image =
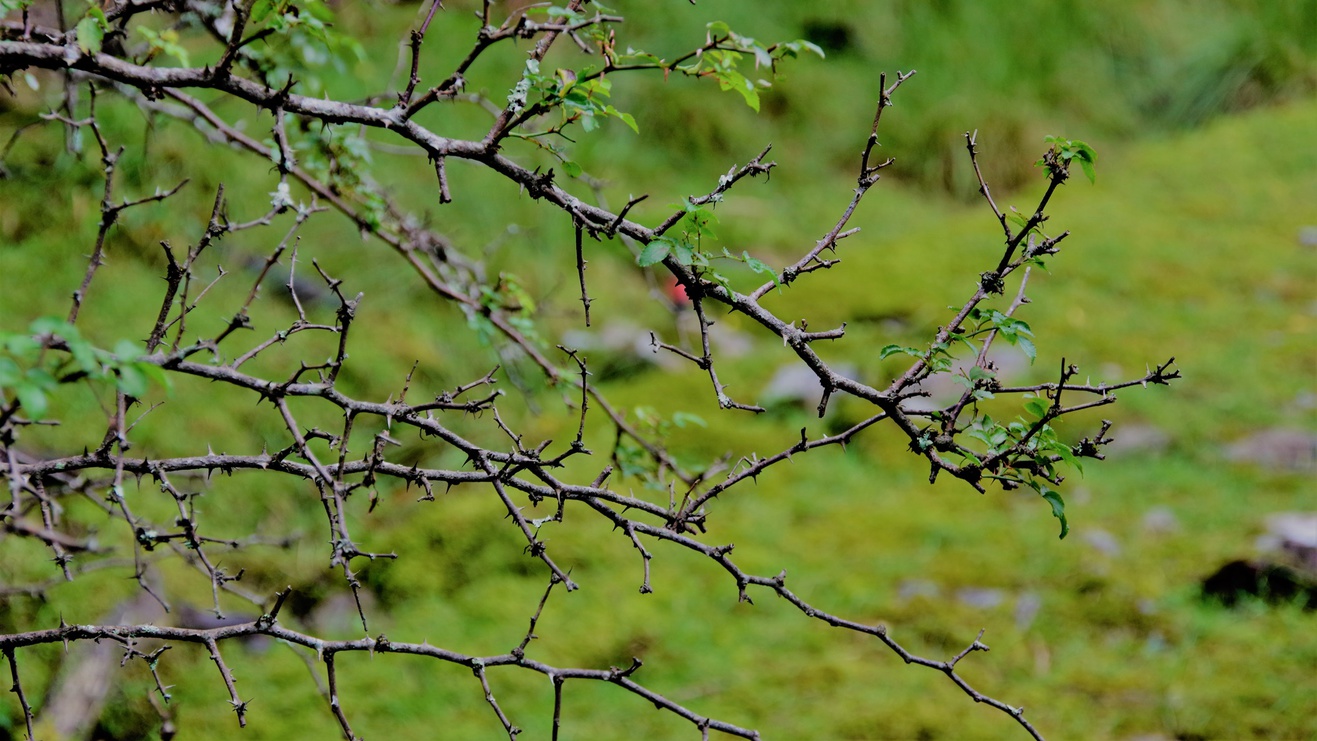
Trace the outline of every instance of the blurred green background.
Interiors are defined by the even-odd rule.
[[[759,574],[789,573],[788,585],[815,605],[850,619],[885,623],[894,638],[917,654],[946,659],[985,629],[991,650],[960,665],[978,690],[1016,706],[1054,739],[1317,739],[1317,616],[1294,605],[1248,601],[1232,610],[1199,598],[1199,581],[1229,560],[1251,557],[1268,514],[1317,509],[1311,449],[1296,460],[1241,453],[1259,433],[1317,433],[1317,246],[1303,243],[1317,219],[1317,1],[1021,2],[643,3],[615,1],[621,42],[670,58],[701,43],[710,20],[765,41],[809,38],[829,56],[790,62],[757,113],[706,81],[616,75],[612,102],[638,120],[639,136],[614,120],[572,148],[611,206],[648,192],[632,216],[648,225],[772,143],[773,177],[740,184],[718,208],[721,242],[781,268],[813,246],[848,202],[882,73],[918,69],[882,119],[882,153],[897,159],[858,212],[835,269],[810,275],[765,305],[819,329],[849,321],[847,339],[826,349],[828,360],[855,365],[868,383],[889,381],[899,361],[876,361],[885,343],[921,344],[999,256],[999,226],[976,194],[962,135],[978,129],[982,164],[999,204],[1031,210],[1044,184],[1034,163],[1050,133],[1087,140],[1099,153],[1097,184],[1075,179],[1055,199],[1049,229],[1073,231],[1046,274],[1035,270],[1023,315],[1037,334],[1039,361],[1014,365],[1019,380],[1050,380],[1062,356],[1096,381],[1122,381],[1173,355],[1185,378],[1171,387],[1121,392],[1119,403],[1064,428],[1076,439],[1111,418],[1118,446],[1063,487],[1073,532],[1065,541],[1037,496],[937,483],[889,430],[871,430],[849,447],[804,455],[713,502],[707,543],[735,542],[737,563]],[[874,640],[826,628],[766,594],[738,605],[734,583],[718,567],[674,548],[653,545],[654,594],[640,596],[641,561],[625,536],[572,512],[543,535],[583,589],[550,600],[529,653],[544,661],[597,668],[645,659],[636,679],[703,714],[760,730],[767,738],[956,739],[1022,737],[1008,716],[973,703],[938,673],[906,666]],[[360,545],[400,555],[365,567],[374,633],[476,653],[503,653],[519,643],[547,579],[486,489],[455,490],[430,503],[388,484],[374,514],[355,502]],[[242,219],[261,214],[278,179],[265,161],[204,143],[192,128],[159,119],[145,141],[140,113],[105,96],[102,117],[112,138],[127,147],[118,187],[124,197],[194,178],[170,206],[132,210],[116,230],[80,327],[104,346],[148,333],[162,286],[161,238],[180,246],[197,239],[219,182]],[[314,259],[364,297],[344,384],[361,397],[395,395],[415,360],[414,399],[474,379],[503,360],[378,243],[359,239],[348,221],[329,213],[309,222],[299,249],[300,272]],[[394,154],[388,134],[368,131],[374,176],[408,207],[496,271],[514,272],[535,300],[547,346],[581,327],[569,220],[474,165],[449,164],[455,203],[442,206],[426,159]],[[17,331],[38,315],[65,313],[91,244],[102,183],[96,158],[64,155],[62,131],[47,125],[23,133],[0,180],[0,330]],[[319,499],[307,487],[242,473],[215,479],[199,503],[204,533],[303,535],[290,552],[255,548],[222,557],[259,594],[293,583],[310,598],[301,619],[332,637],[357,637],[361,627],[341,611],[342,579],[327,569]],[[763,416],[719,411],[705,375],[694,368],[654,367],[624,349],[587,351],[607,396],[635,420],[638,408],[696,414],[706,423],[673,429],[669,443],[685,461],[770,453],[859,417],[860,406],[843,399],[829,420],[784,403]],[[345,710],[366,738],[501,738],[504,734],[468,669],[403,656],[349,656],[338,665]],[[286,445],[277,415],[225,390],[181,381],[167,407],[142,421],[135,436],[153,456],[191,452],[197,439],[232,453]],[[339,731],[298,653],[276,645],[259,652],[227,651],[243,697],[255,697],[243,738],[334,738]],[[595,329],[588,343],[625,321],[677,341],[679,320],[659,301],[621,243],[587,244]],[[338,27],[361,38],[364,57],[322,79],[333,96],[377,94],[398,77],[398,44],[425,8],[343,2]],[[690,738],[691,726],[612,686],[567,684],[563,738]],[[185,739],[239,736],[224,688],[203,652],[178,646],[161,664]],[[4,629],[94,621],[135,589],[125,570],[107,570],[49,590],[46,600],[4,596]],[[514,360],[501,413],[530,439],[570,440],[576,420]],[[528,739],[548,737],[553,691],[541,675],[505,669],[489,673],[495,694]],[[787,355],[729,315],[719,325],[753,341],[747,354],[722,357],[719,374],[738,401],[758,400]],[[28,432],[23,444],[50,451],[100,442],[99,398],[82,388],[55,402],[61,427]],[[437,83],[470,46],[478,3],[449,1],[429,34],[423,73]],[[131,664],[102,726],[106,737],[153,735],[146,671]],[[468,88],[500,103],[518,76],[525,45],[493,50],[473,70]],[[0,541],[0,573],[8,584],[53,576],[48,552],[11,538]],[[190,321],[202,334],[221,328],[251,286],[243,275],[218,284]],[[0,141],[45,110],[55,79],[0,101]],[[479,136],[489,117],[474,105],[430,109],[421,122],[447,135]],[[228,268],[273,249],[282,229],[230,236],[211,258]],[[259,368],[277,377],[333,350],[331,340],[302,335]],[[29,696],[39,697],[62,653],[59,646],[21,651]],[[254,345],[296,316],[269,291],[256,304]],[[208,583],[177,565],[160,569],[172,592],[204,608]],[[431,465],[461,464],[428,442],[407,439],[401,457]],[[450,419],[455,430],[492,446],[501,440],[489,419]],[[136,511],[168,523],[171,504],[145,484]],[[264,133],[270,119],[225,102],[217,110]],[[0,701],[0,733],[22,733],[17,701]],[[335,417],[306,403],[299,421],[333,427]],[[582,58],[563,43],[545,65],[580,66]],[[129,535],[106,523],[101,540],[126,548]],[[509,148],[523,162],[553,163],[530,148]],[[612,444],[603,429],[587,442],[602,453]]]

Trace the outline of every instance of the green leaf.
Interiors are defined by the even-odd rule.
[[[579,177],[583,171],[582,167],[576,162],[569,160],[563,160],[562,163],[563,168],[567,175],[573,178]]]
[[[1009,437],[1007,431],[999,425],[993,422],[990,416],[986,415],[978,422],[976,427],[972,427],[968,433],[971,438],[980,440],[989,446],[989,455],[994,454],[1007,444]]]
[[[1083,474],[1083,467],[1082,463],[1074,453],[1070,446],[1062,444],[1055,447],[1054,451],[1063,461]]]
[[[1082,170],[1091,183],[1095,184],[1095,173],[1094,164],[1091,160],[1084,158],[1079,159]]]
[[[673,258],[679,263],[685,266],[691,266],[695,259],[695,252],[692,246],[683,242],[674,243],[671,253]],[[708,264],[706,259],[705,264]]]
[[[657,56],[644,51],[628,47],[625,53],[618,57],[618,61],[625,61],[634,64],[649,64],[659,66],[663,66],[663,60]]]
[[[21,361],[28,363],[36,362],[43,348],[42,344],[27,334],[11,334],[0,339],[0,347]]]
[[[102,370],[97,351],[91,343],[84,340],[67,340],[66,342],[77,366],[82,372],[94,377],[100,374]]]
[[[1095,150],[1085,142],[1078,140],[1072,140],[1057,136],[1047,136],[1044,141],[1052,145],[1053,151],[1062,163],[1068,164],[1077,160],[1085,174],[1091,183],[1095,183],[1095,171],[1094,167],[1097,158]],[[1044,164],[1042,159],[1037,164]]]
[[[757,87],[752,81],[735,71],[729,71],[725,79],[720,81],[723,90],[732,89],[741,94],[747,105],[757,113],[761,109]]]
[[[23,372],[13,360],[0,357],[0,389],[20,383],[24,376]]]
[[[1050,503],[1053,516],[1059,519],[1061,528],[1059,538],[1064,539],[1069,532],[1068,523],[1065,514],[1065,505],[1060,495],[1047,487],[1039,485],[1039,490],[1042,497]]]
[[[116,386],[118,390],[128,396],[140,398],[146,394],[149,386],[147,376],[134,364],[127,364],[118,368]]]
[[[637,263],[642,267],[648,267],[662,262],[669,254],[674,244],[672,241],[665,238],[656,238],[648,244],[643,249],[637,259]]]
[[[126,339],[122,339],[116,343],[113,352],[117,359],[122,362],[128,362],[135,359],[143,353],[138,343]]]
[[[86,54],[98,54],[101,50],[103,40],[105,33],[105,26],[104,15],[99,8],[93,8],[88,15],[78,22],[75,29],[76,37],[79,48]],[[101,18],[95,17],[98,12]]]
[[[273,0],[255,0],[252,6],[250,19],[253,24],[260,24],[268,17],[275,7]]]
[[[729,26],[726,22],[720,21],[717,21],[707,24],[707,28],[710,35],[714,37],[724,37],[730,35],[731,31]]]
[[[172,393],[172,382],[165,370],[155,364],[143,361],[133,362],[132,366],[151,381],[159,385],[168,393]]]
[[[190,60],[187,50],[179,43],[180,39],[178,32],[172,28],[159,32],[146,27],[138,27],[137,30],[140,35],[147,40],[149,46],[153,52],[166,54],[177,58],[184,67],[190,67]]]
[[[48,409],[48,400],[42,384],[34,383],[29,381],[15,385],[14,391],[27,417],[33,420],[38,420],[44,417]]]
[[[741,258],[745,263],[754,273],[767,274],[772,280],[776,289],[780,292],[782,291],[782,285],[775,270],[764,262],[750,255],[747,251],[743,251]],[[733,258],[724,247],[724,253]]]
[[[913,348],[901,346],[894,344],[890,344],[883,347],[880,351],[880,360],[885,359],[895,354],[903,353],[915,357],[920,357],[921,353],[917,350]]]
[[[29,325],[29,333],[36,335],[53,335],[61,337],[67,340],[77,339],[81,337],[80,333],[77,328],[64,320],[53,316],[44,316],[33,320]]]
[[[802,51],[807,51],[817,55],[821,58],[827,58],[824,52],[818,45],[803,39],[795,40],[781,45],[784,51],[783,56],[788,56],[795,57]]]
[[[1040,419],[1046,416],[1047,410],[1051,407],[1047,400],[1040,398],[1033,398],[1028,400],[1024,403],[1024,407],[1027,412],[1035,418]]]
[[[600,106],[591,101],[591,105],[601,111],[604,115],[619,119],[633,131],[638,134],[640,133],[640,127],[636,125],[636,118],[629,113],[625,113],[610,105]],[[606,91],[602,94],[607,95]]]
[[[693,425],[701,427],[707,427],[707,423],[700,417],[696,415],[684,412],[675,412],[672,418],[672,422],[678,427],[685,427],[688,425]]]
[[[1036,347],[1032,340],[1026,337],[1018,336],[1016,343],[1029,359],[1032,365],[1036,359],[1037,353]]]

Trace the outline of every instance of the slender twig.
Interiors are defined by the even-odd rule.
[[[3,654],[10,666],[11,672],[12,684],[10,689],[18,698],[23,714],[28,741],[37,741],[33,729],[33,723],[34,715],[22,687],[14,650],[10,647],[3,647]]]

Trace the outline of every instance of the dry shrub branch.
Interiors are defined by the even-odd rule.
[[[765,45],[714,22],[700,44],[670,59],[631,49],[619,40],[623,18],[584,2],[504,12],[485,0],[474,38],[435,38],[431,26],[444,7],[432,1],[402,44],[401,75],[368,99],[335,99],[304,61],[308,50],[346,60],[361,48],[316,1],[120,0],[79,10],[44,0],[0,0],[0,75],[10,98],[30,100],[29,83],[49,108],[11,134],[0,157],[0,175],[24,177],[4,164],[44,127],[61,127],[70,154],[89,141],[99,165],[99,208],[85,272],[78,285],[48,288],[73,294],[67,315],[0,329],[0,468],[7,493],[0,540],[38,542],[56,566],[54,577],[1,585],[8,603],[39,598],[58,583],[104,569],[129,573],[163,611],[178,603],[155,575],[164,560],[184,562],[207,584],[216,621],[181,627],[162,617],[138,623],[12,627],[0,640],[30,737],[43,710],[24,689],[21,656],[32,646],[90,641],[119,647],[124,663],[143,661],[156,679],[162,728],[173,732],[169,693],[155,672],[167,646],[197,643],[212,660],[241,726],[248,708],[224,654],[237,640],[266,635],[294,646],[323,672],[322,694],[346,739],[354,739],[351,697],[340,696],[336,658],[345,653],[414,654],[466,667],[510,739],[520,732],[491,689],[488,673],[508,666],[552,679],[556,738],[564,685],[582,681],[610,683],[690,722],[696,730],[758,739],[758,731],[703,714],[642,684],[639,658],[627,667],[556,667],[532,657],[536,624],[545,605],[579,586],[545,536],[570,516],[598,515],[635,548],[648,594],[656,542],[690,550],[727,574],[742,601],[774,594],[814,620],[870,636],[907,662],[943,674],[970,698],[1009,714],[1028,735],[1042,738],[1023,711],[968,684],[958,666],[971,652],[988,650],[981,633],[954,656],[931,659],[910,653],[883,626],[856,622],[807,602],[787,586],[786,574],[751,574],[732,559],[733,547],[704,538],[720,497],[797,455],[843,446],[879,423],[894,425],[928,466],[930,482],[945,474],[982,493],[990,486],[1035,490],[1067,529],[1060,487],[1066,467],[1101,457],[1109,422],[1076,444],[1064,441],[1053,426],[1061,417],[1115,402],[1118,389],[1177,379],[1170,360],[1124,382],[1093,385],[1064,360],[1049,383],[1012,387],[1000,382],[988,349],[1002,339],[1033,356],[1033,333],[1022,318],[1031,268],[1060,253],[1068,232],[1048,229],[1047,207],[1078,165],[1091,178],[1096,155],[1082,142],[1054,138],[1039,160],[1046,190],[1028,214],[1001,210],[980,175],[981,194],[1003,230],[1001,251],[982,265],[976,287],[923,346],[884,346],[871,359],[905,356],[909,365],[885,387],[870,386],[828,364],[815,347],[847,341],[845,325],[816,330],[769,307],[777,291],[809,291],[810,273],[839,268],[852,217],[893,160],[877,157],[883,116],[913,71],[880,78],[872,127],[859,148],[853,195],[824,234],[783,267],[713,248],[712,209],[730,193],[773,171],[768,147],[652,225],[628,218],[643,195],[614,210],[603,206],[568,145],[607,119],[638,125],[610,102],[610,88],[638,74],[710,78],[754,107],[778,63],[819,50],[805,41]],[[818,378],[820,417],[840,392],[867,403],[867,417],[840,432],[816,437],[785,431],[780,452],[691,470],[679,465],[662,440],[612,405],[592,382],[588,358],[571,347],[547,347],[513,285],[487,273],[480,257],[398,203],[374,178],[359,148],[366,128],[388,134],[388,147],[423,154],[438,208],[464,188],[453,160],[474,162],[503,177],[506,195],[525,194],[574,227],[575,244],[553,246],[577,273],[583,323],[590,324],[589,249],[631,250],[639,267],[669,273],[690,300],[700,335],[691,346],[652,341],[707,374],[710,392],[727,415],[764,411],[729,394],[709,337],[713,313],[737,312]],[[548,583],[523,640],[504,654],[484,655],[370,634],[371,609],[358,576],[372,561],[397,557],[358,545],[374,538],[352,529],[349,510],[365,497],[373,510],[384,480],[400,481],[430,499],[453,486],[478,487],[494,498]],[[400,278],[425,285],[435,306],[460,309],[448,331],[485,333],[515,363],[534,369],[579,418],[573,440],[529,440],[499,412],[528,398],[504,391],[498,368],[426,399],[416,399],[410,374],[388,398],[358,398],[343,388],[345,374],[371,374],[370,362],[351,359],[361,300],[352,280],[297,257],[307,222],[333,220],[370,238],[365,249],[393,256]],[[226,194],[240,184],[217,187],[209,211],[191,215],[202,235],[184,247],[160,241],[165,270],[159,296],[135,298],[155,319],[138,340],[102,348],[81,331],[93,293],[121,290],[104,275],[112,230],[129,214],[174,203],[189,181],[162,182],[154,194],[129,193],[118,170],[126,148],[149,146],[155,128],[143,123],[136,140],[113,141],[103,108],[111,103],[140,110],[140,122],[182,121],[208,149],[185,166],[204,169],[206,157],[247,157],[268,167],[269,210],[239,215]],[[323,514],[325,561],[350,589],[364,637],[333,641],[287,625],[282,614],[291,590],[249,591],[220,554],[269,547],[274,569],[296,533],[219,535],[207,525],[198,502],[212,474],[246,471],[267,480],[291,480]],[[190,378],[235,391],[281,426],[278,444],[261,450],[216,453],[204,438],[186,455],[158,452],[133,429],[182,405],[167,389],[205,389]],[[40,450],[23,444],[69,389],[87,384],[106,398],[99,444],[84,449]],[[499,53],[525,62],[504,99],[467,90],[467,77],[481,58]],[[214,270],[213,252],[237,234],[267,232],[275,246],[247,272]],[[251,340],[257,294],[283,282],[298,317],[271,335]],[[220,332],[199,331],[189,319],[215,286],[252,282]],[[417,120],[445,105],[488,111],[484,135],[460,137]],[[284,375],[271,375],[265,357],[295,348],[304,337],[329,337],[334,350],[328,358],[306,355]],[[460,466],[426,467],[398,456],[404,441],[457,452]],[[172,504],[168,519],[151,519],[126,491],[148,481]],[[436,77],[422,61],[435,43],[470,46],[457,66]],[[925,381],[954,373],[964,391],[946,406],[929,409]],[[86,504],[130,534],[122,548],[94,536]],[[718,270],[732,260],[763,276],[762,284],[744,292]],[[451,421],[473,419],[502,434],[498,445],[467,439]],[[547,53],[574,46],[578,68],[548,71]],[[227,604],[256,604],[259,618],[226,623]],[[1015,399],[1015,421],[996,420],[985,409]],[[602,428],[614,442],[611,454],[587,447]],[[966,133],[967,156],[979,173],[976,136]],[[333,321],[317,321],[311,304],[333,306]],[[617,481],[625,475],[656,485],[641,492]],[[342,420],[338,429],[323,429],[308,418]]]

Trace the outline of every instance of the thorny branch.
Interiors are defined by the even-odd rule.
[[[69,149],[82,129],[95,138],[103,184],[96,237],[63,332],[36,333],[37,364],[55,362],[50,389],[101,378],[116,385],[101,443],[80,453],[24,451],[20,441],[41,416],[33,395],[0,388],[0,447],[9,497],[0,538],[28,538],[51,551],[64,579],[129,566],[140,587],[159,599],[149,552],[164,544],[208,579],[216,616],[226,592],[258,602],[206,549],[258,546],[264,540],[204,536],[194,482],[204,484],[215,473],[289,479],[315,495],[328,524],[330,566],[341,570],[365,629],[367,613],[354,565],[396,555],[359,550],[352,530],[351,497],[365,490],[374,510],[381,478],[419,487],[433,501],[437,485],[489,488],[549,580],[522,641],[507,654],[480,656],[377,636],[335,642],[285,627],[278,619],[290,590],[280,590],[269,612],[252,621],[202,628],[155,625],[67,625],[0,635],[30,738],[34,715],[19,680],[18,649],[74,641],[115,641],[148,663],[163,700],[168,699],[155,668],[163,649],[147,655],[132,646],[140,638],[200,645],[219,671],[241,726],[248,710],[219,644],[261,634],[310,650],[325,664],[327,702],[345,738],[356,738],[340,696],[336,656],[352,652],[414,654],[469,667],[509,739],[521,732],[492,691],[488,670],[510,666],[546,675],[554,685],[553,735],[558,737],[564,684],[578,680],[612,683],[688,721],[706,737],[710,729],[756,739],[758,732],[704,716],[635,681],[640,659],[625,668],[581,669],[552,666],[527,657],[539,620],[557,584],[572,592],[571,566],[555,562],[544,528],[566,526],[566,512],[591,512],[612,524],[642,557],[642,593],[651,593],[649,540],[687,549],[712,561],[731,577],[743,602],[755,588],[772,592],[812,619],[876,638],[904,661],[939,671],[971,698],[1010,715],[1032,738],[1042,738],[1023,711],[975,690],[956,669],[970,653],[989,650],[980,638],[946,661],[915,656],[890,636],[886,626],[859,623],[825,612],[786,588],[786,572],[770,577],[749,574],[729,558],[733,547],[701,541],[714,499],[793,456],[848,443],[876,423],[892,422],[930,466],[930,479],[943,471],[984,492],[984,479],[1009,487],[1061,479],[1051,466],[1074,457],[1101,458],[1110,423],[1076,445],[1045,448],[1053,420],[1115,401],[1114,390],[1178,379],[1171,360],[1132,380],[1111,384],[1075,383],[1078,369],[1064,361],[1054,383],[1006,387],[996,380],[988,352],[995,340],[1016,331],[1032,264],[1058,252],[1068,232],[1046,235],[1046,208],[1069,176],[1068,164],[1045,152],[1046,190],[1017,231],[992,197],[977,163],[977,134],[965,135],[980,191],[1005,234],[1001,257],[925,348],[900,348],[914,360],[883,390],[844,375],[814,352],[814,342],[844,340],[846,327],[810,332],[805,321],[784,320],[760,302],[811,272],[834,268],[857,207],[894,159],[874,160],[883,112],[914,71],[880,78],[875,116],[862,150],[854,195],[832,226],[796,260],[748,294],[691,261],[670,254],[662,263],[690,297],[701,335],[698,353],[651,338],[655,347],[673,352],[707,373],[720,408],[763,411],[729,398],[717,372],[709,334],[711,306],[743,314],[810,369],[821,384],[820,417],[838,391],[869,404],[870,416],[839,433],[810,439],[806,430],[777,454],[744,456],[724,474],[719,463],[692,471],[679,465],[658,436],[648,434],[601,395],[582,356],[564,347],[575,373],[552,362],[511,302],[493,301],[500,284],[448,238],[402,208],[363,173],[350,182],[343,170],[366,165],[335,159],[329,169],[310,166],[292,140],[312,130],[373,129],[432,162],[441,205],[453,201],[447,162],[476,162],[571,218],[575,239],[574,259],[585,323],[591,324],[583,237],[646,245],[675,229],[687,212],[675,212],[650,228],[627,217],[645,194],[615,212],[574,195],[553,173],[516,160],[503,147],[567,100],[563,95],[501,107],[463,89],[475,61],[503,41],[534,40],[528,59],[538,64],[563,35],[603,65],[573,79],[577,86],[640,70],[708,76],[708,69],[687,66],[715,54],[745,52],[739,37],[710,33],[704,44],[669,61],[626,62],[617,53],[616,16],[584,13],[585,1],[575,0],[545,21],[517,9],[497,26],[487,0],[470,51],[440,83],[426,83],[419,58],[441,3],[434,0],[407,39],[408,75],[402,90],[358,102],[300,93],[296,76],[280,77],[256,48],[280,31],[258,19],[250,4],[171,0],[114,3],[102,9],[104,38],[91,44],[61,20],[58,28],[0,17],[0,75],[48,69],[61,75],[59,109],[15,131],[0,154],[0,177],[14,175],[6,163],[24,131],[45,121],[63,125]],[[303,224],[329,207],[404,260],[424,286],[535,367],[550,386],[570,387],[579,420],[571,443],[551,455],[552,440],[530,443],[500,416],[498,388],[494,371],[418,403],[406,402],[410,372],[397,399],[374,401],[347,393],[349,330],[363,300],[311,261],[338,304],[333,322],[312,323],[294,274]],[[209,143],[273,160],[276,179],[270,211],[247,222],[234,221],[220,185],[200,236],[183,254],[163,240],[165,290],[139,356],[97,355],[97,371],[72,328],[105,261],[110,233],[129,209],[146,209],[179,195],[187,179],[146,196],[113,200],[124,148],[111,146],[97,96],[118,96],[151,117],[186,123]],[[275,451],[128,454],[140,441],[128,416],[143,392],[127,380],[148,371],[182,382],[204,382],[273,408],[282,427]],[[206,258],[231,233],[269,226],[287,212],[294,217],[225,327],[212,335],[191,328],[186,318],[229,273],[217,263],[208,284]],[[153,66],[158,49],[134,49],[124,33],[137,16],[158,11],[177,13],[218,47],[218,63],[203,67]],[[982,447],[969,438],[980,403],[992,395],[1047,399],[1046,409],[1019,434]],[[238,347],[263,286],[286,255],[286,286],[299,318],[264,340]],[[931,412],[909,404],[930,376],[952,372],[950,346],[978,338],[965,392],[947,406]],[[418,114],[436,104],[466,101],[490,108],[495,120],[480,139],[451,138],[418,122]],[[94,501],[97,511],[128,527],[133,555],[129,561],[86,535],[63,502]],[[624,443],[644,451],[651,481],[670,493],[658,503],[608,484]],[[615,441],[612,464],[583,486],[559,477],[588,455],[591,408]],[[773,169],[767,148],[727,174],[707,194],[687,198],[691,208],[716,205],[733,188]],[[277,349],[323,334],[334,337],[332,358],[275,374]],[[172,505],[171,524],[153,523],[124,493],[130,477],[150,479]],[[392,453],[405,433],[454,453],[462,464],[426,466]],[[496,446],[459,431],[462,417],[490,420],[506,442]],[[1017,295],[1003,313],[983,310],[1022,267]],[[247,114],[272,112],[272,144],[248,133]],[[55,581],[3,586],[0,595],[43,595]],[[326,408],[344,419],[334,435],[302,420],[323,419]],[[294,202],[290,179],[310,194],[310,205]],[[526,512],[548,502],[554,514],[533,518]],[[562,136],[572,117],[539,135]],[[165,401],[146,412],[159,417],[173,407]],[[70,565],[75,554],[105,558]],[[778,45],[761,49],[776,65]]]

